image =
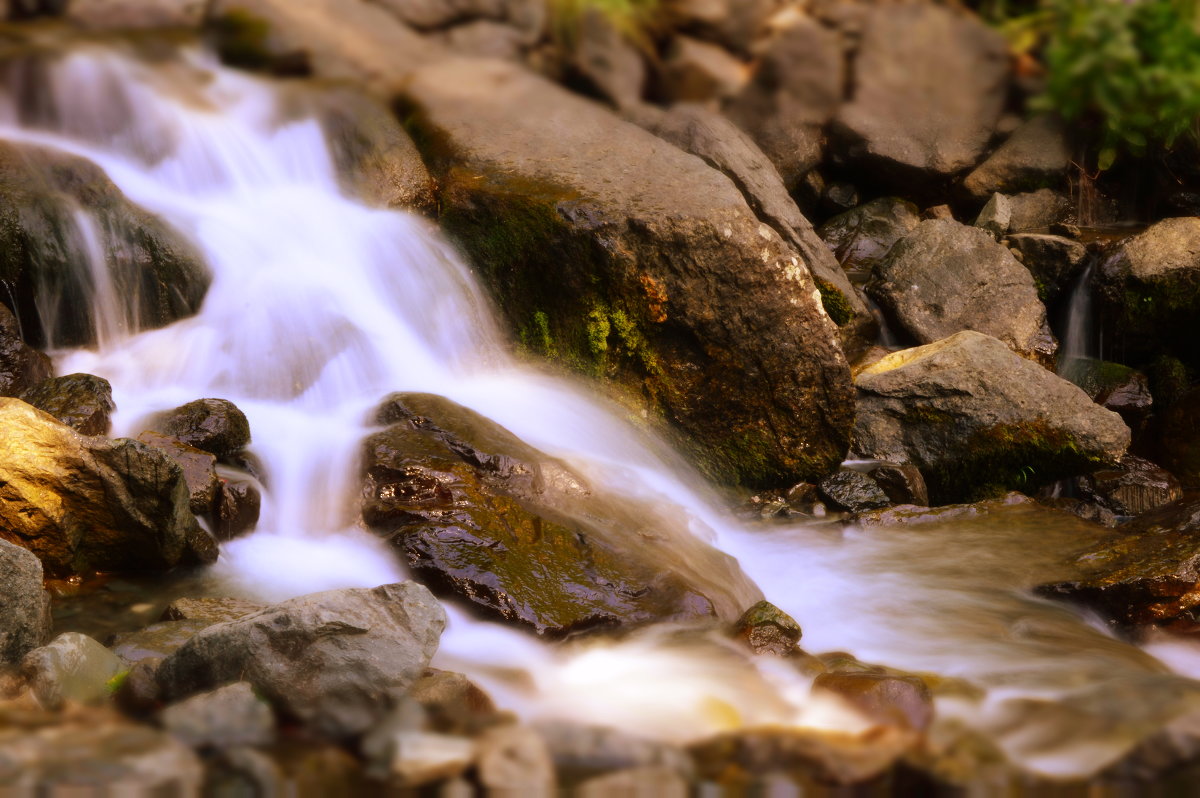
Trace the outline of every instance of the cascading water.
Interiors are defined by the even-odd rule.
[[[1059,362],[1059,373],[1068,379],[1077,380],[1086,369],[1085,363],[1103,358],[1102,345],[1102,333],[1097,323],[1094,302],[1093,276],[1097,265],[1096,259],[1092,258],[1072,286],[1067,303],[1065,325]]]
[[[355,458],[368,409],[393,390],[439,393],[481,412],[619,495],[652,500],[737,559],[769,599],[800,621],[808,651],[847,650],[865,660],[956,679],[969,686],[938,697],[940,739],[966,728],[989,738],[1014,761],[1043,774],[1089,775],[1120,757],[1147,735],[1200,704],[1198,685],[1066,608],[1035,598],[1027,588],[1050,578],[1089,533],[1023,506],[946,529],[881,530],[791,526],[749,527],[734,522],[686,465],[577,386],[526,370],[511,358],[469,273],[428,223],[410,215],[370,208],[343,195],[318,122],[284,115],[271,85],[220,68],[196,54],[150,67],[110,52],[77,50],[53,63],[34,114],[10,99],[0,110],[0,137],[59,149],[95,161],[133,201],[161,216],[195,242],[212,272],[212,282],[200,313],[159,330],[134,333],[116,296],[93,293],[98,349],[57,352],[58,372],[91,372],[110,379],[118,407],[113,432],[134,435],[148,414],[208,395],[230,398],[246,412],[270,482],[259,527],[252,536],[227,544],[211,574],[224,588],[271,600],[334,587],[374,585],[403,578],[402,568],[384,545],[354,525]],[[779,660],[748,658],[714,639],[668,640],[656,629],[623,640],[551,648],[520,632],[472,619],[454,608],[437,663],[471,674],[505,705],[529,715],[622,725],[642,733],[684,740],[735,726],[771,723],[862,729],[857,715],[809,695],[809,679]],[[515,668],[528,674],[522,683],[502,677]]]

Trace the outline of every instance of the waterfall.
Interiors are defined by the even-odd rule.
[[[938,697],[938,718],[989,738],[1014,760],[1043,774],[1082,775],[1101,769],[1200,699],[1193,684],[1072,610],[1034,597],[1027,586],[1079,546],[1077,527],[1046,527],[1046,517],[1024,508],[938,532],[794,526],[753,527],[738,523],[680,457],[626,422],[584,386],[538,374],[513,358],[471,273],[430,223],[413,215],[368,207],[344,195],[318,121],[283,113],[273,85],[220,67],[197,51],[151,65],[102,49],[77,49],[51,63],[34,109],[0,100],[0,138],[53,148],[92,160],[135,202],[166,220],[194,243],[211,271],[212,283],[199,314],[150,332],[106,323],[96,348],[56,351],[57,372],[85,371],[110,379],[118,408],[113,434],[137,434],[148,415],[206,395],[230,399],[245,411],[270,482],[257,532],[225,545],[211,575],[225,589],[269,600],[335,587],[372,585],[404,578],[404,569],[384,545],[355,525],[355,462],[368,410],[390,391],[437,392],[480,412],[609,489],[667,507],[697,535],[734,556],[767,597],[801,622],[806,651],[846,650],[868,661],[964,681],[968,687]],[[643,734],[683,740],[738,726],[774,723],[860,731],[862,719],[809,693],[811,678],[782,660],[748,657],[711,635],[667,644],[657,628],[621,640],[550,647],[516,630],[475,620],[453,606],[436,665],[467,672],[506,706],[527,715],[617,724]],[[97,284],[93,299],[114,319],[123,298]],[[523,681],[504,677],[514,668],[527,674]],[[31,96],[27,85],[10,96]]]
[[[1059,374],[1077,383],[1086,371],[1085,364],[1089,361],[1102,359],[1102,332],[1096,320],[1094,289],[1092,282],[1098,259],[1092,257],[1070,289],[1066,311],[1066,320],[1058,368]]]

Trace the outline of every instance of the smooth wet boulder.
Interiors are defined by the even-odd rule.
[[[915,229],[921,220],[918,208],[908,201],[894,197],[883,197],[866,203],[829,219],[818,228],[817,233],[845,270],[864,278],[869,277],[877,265],[883,261],[896,243]]]
[[[1118,415],[1095,405],[1081,389],[1012,352],[1002,342],[977,332],[965,331],[929,345],[893,353],[860,373],[856,381],[859,393],[854,450],[863,456],[918,466],[925,478],[932,502],[941,503],[984,496],[1005,489],[1026,489],[1116,463],[1128,447],[1131,433]]]
[[[873,462],[867,464],[855,465],[855,469],[866,473],[884,493],[892,504],[900,504],[922,506],[929,503],[927,486],[919,469],[913,465],[883,462]]]
[[[82,703],[98,703],[108,698],[110,691],[110,682],[122,669],[122,663],[118,657],[94,639],[76,632],[67,632],[57,636],[48,644],[30,651],[21,661],[21,671],[38,701],[45,709],[57,710],[67,701]]]
[[[59,377],[52,377],[25,391],[20,396],[21,400],[47,413],[84,435],[105,435],[109,432],[111,415],[116,409],[110,384],[106,379],[90,374],[78,373]]]
[[[181,470],[167,455],[154,448],[130,439],[109,440],[84,436],[24,402],[14,399],[0,399],[0,537],[32,550],[39,557],[48,575],[63,576],[94,571],[164,570],[182,562],[199,527],[189,508],[189,491]]]
[[[565,465],[528,446],[494,422],[442,398],[426,394],[395,394],[387,399],[377,419],[392,426],[365,439],[362,464],[364,521],[400,550],[415,576],[443,594],[461,597],[484,614],[528,627],[540,634],[555,637],[592,630],[634,626],[657,621],[736,616],[746,602],[744,596],[756,593],[732,559],[700,542],[677,520],[644,503],[597,493]]]
[[[206,518],[213,513],[218,495],[219,485],[216,470],[216,456],[210,453],[184,443],[176,438],[152,431],[146,431],[139,434],[137,440],[162,451],[180,467],[189,490],[189,505],[192,512]]]
[[[921,344],[933,343],[963,330],[973,330],[1000,339],[1019,354],[1049,366],[1058,347],[1047,324],[1045,307],[1040,301],[1031,275],[1007,250],[984,231],[948,220],[925,220],[894,246],[886,259],[877,267],[877,278],[867,289],[903,331]]]
[[[422,675],[436,649],[446,621],[445,613],[428,590],[413,581],[368,589],[344,589],[311,594],[286,601],[240,619],[211,626],[197,634],[161,664],[157,677],[167,699],[174,700],[237,681],[246,681],[286,716],[297,719],[320,734],[340,739],[360,734],[384,717],[413,682]]]
[[[1085,266],[1088,256],[1087,248],[1083,244],[1063,236],[1033,233],[1021,233],[1008,236],[1005,243],[1012,250],[1016,250],[1016,257],[1033,275],[1038,294],[1043,302],[1049,302],[1056,299],[1064,293],[1078,277]]]
[[[1071,156],[1062,122],[1052,115],[1039,115],[1023,123],[982,163],[963,180],[963,187],[970,196],[981,201],[997,192],[1009,194],[1040,189],[1061,182],[1071,161]]]
[[[150,425],[151,430],[174,438],[183,443],[220,457],[231,455],[248,446],[251,440],[250,425],[243,412],[228,400],[216,398],[199,399],[155,416]]]
[[[801,627],[793,618],[766,600],[757,603],[748,609],[734,624],[733,629],[735,637],[743,642],[756,654],[770,654],[782,657],[791,656],[799,652],[798,643],[802,636]]]
[[[996,129],[1008,92],[1009,62],[1008,49],[1002,37],[975,17],[946,7],[924,4],[875,4],[866,15],[857,54],[852,67],[852,99],[841,107],[834,123],[834,133],[847,157],[860,168],[879,170],[878,178],[891,179],[897,186],[946,178],[973,166],[983,154]]]
[[[221,476],[217,501],[214,532],[218,540],[225,541],[233,539],[254,529],[259,519],[262,499],[256,482],[247,478],[237,478],[227,475]]]
[[[0,615],[0,666],[20,661],[25,654],[48,640],[51,628],[49,596],[43,588],[43,573],[40,561],[28,550],[0,539],[0,604],[5,610]]]
[[[21,328],[17,319],[6,305],[0,304],[0,396],[16,396],[51,377],[54,372],[49,357],[26,344],[21,335]]]
[[[441,185],[442,224],[470,257],[527,349],[609,382],[628,399],[643,402],[678,429],[693,460],[711,477],[751,485],[783,485],[828,472],[843,456],[852,414],[849,372],[839,346],[836,325],[828,318],[804,260],[754,215],[733,182],[710,166],[608,112],[508,63],[460,60],[436,64],[415,72],[401,97],[411,131]]]

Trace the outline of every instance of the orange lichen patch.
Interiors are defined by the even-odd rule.
[[[638,279],[648,299],[648,317],[651,322],[662,323],[667,320],[666,306],[668,298],[665,288],[662,283],[649,274],[642,274]]]

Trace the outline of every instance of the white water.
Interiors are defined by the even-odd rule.
[[[271,600],[341,586],[369,586],[403,578],[403,571],[383,545],[355,525],[355,456],[366,411],[392,390],[440,392],[498,421],[531,444],[569,461],[596,484],[673,509],[698,534],[736,557],[766,595],[802,623],[808,651],[847,650],[865,660],[965,680],[976,689],[938,698],[939,740],[952,739],[955,727],[975,729],[1023,766],[1044,774],[1071,776],[1095,772],[1197,702],[1196,686],[1067,609],[1034,598],[1026,591],[1087,538],[1078,528],[1046,529],[1047,517],[1022,508],[955,529],[875,530],[744,526],[731,519],[686,466],[578,387],[525,370],[510,357],[472,278],[427,221],[365,206],[343,195],[316,121],[284,121],[271,87],[189,55],[186,63],[148,67],[110,54],[77,52],[54,66],[45,100],[56,112],[53,130],[21,122],[15,106],[0,110],[0,136],[59,148],[94,160],[136,202],[160,215],[197,243],[214,277],[200,314],[160,330],[136,333],[120,322],[123,311],[97,293],[96,329],[104,331],[97,350],[59,353],[58,372],[87,371],[110,379],[118,407],[113,434],[136,434],[147,414],[204,396],[230,398],[246,412],[270,483],[257,533],[225,546],[213,572],[227,588]],[[714,638],[667,642],[656,629],[618,643],[549,647],[519,632],[476,621],[454,608],[437,664],[471,673],[504,705],[534,717],[571,717],[679,740],[743,725],[778,723],[860,731],[865,722],[847,709],[813,699],[800,673],[774,660],[753,661]]]

